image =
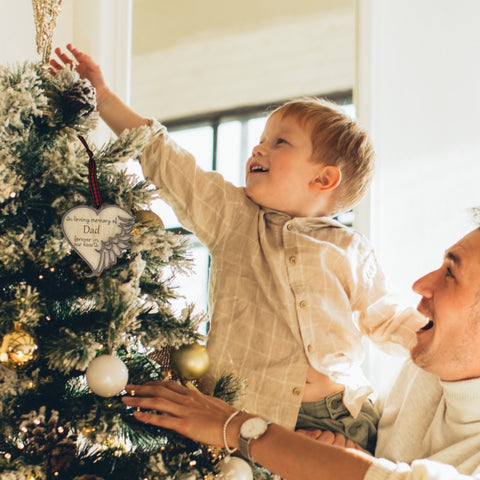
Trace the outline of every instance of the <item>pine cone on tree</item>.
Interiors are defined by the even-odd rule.
[[[75,116],[78,118],[83,117],[88,115],[96,109],[96,101],[95,90],[90,83],[81,79],[79,81],[69,85],[67,89],[62,92],[61,101],[61,107],[64,117]]]
[[[19,428],[19,440],[24,446],[25,453],[37,456],[44,455],[48,458],[49,470],[53,473],[61,471],[70,467],[75,458],[77,436],[70,433],[65,421],[59,418],[57,411],[50,411],[50,417],[46,420],[46,407],[41,407],[38,412],[33,410],[28,414],[22,416],[22,421]]]
[[[76,445],[72,438],[73,437],[66,437],[57,442],[50,452],[48,460],[49,465],[49,469],[53,474],[64,471],[69,469],[71,465],[75,463],[76,457]]]

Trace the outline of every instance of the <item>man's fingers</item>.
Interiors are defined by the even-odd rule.
[[[342,434],[337,432],[333,435],[335,435],[335,438],[333,444],[338,446],[345,447],[347,442],[347,438]]]
[[[128,385],[124,388],[133,396],[165,396],[168,398],[172,398],[172,396],[184,396],[189,394],[190,390],[172,381],[162,382],[164,381],[155,381],[140,385]]]
[[[362,448],[360,447],[354,442],[350,439],[347,438],[345,443],[345,447],[348,448],[350,448],[362,450]]]
[[[127,385],[126,389],[132,396],[125,396],[121,399],[126,405],[151,410],[155,410],[168,413],[172,415],[179,415],[188,406],[196,406],[196,392],[192,392],[184,387],[173,382],[152,382],[144,385]]]
[[[301,434],[310,438],[317,439],[321,436],[322,432],[321,430],[311,430],[299,429],[295,431],[300,434]]]
[[[147,410],[154,410],[174,415],[178,411],[180,407],[176,404],[166,399],[158,397],[131,397],[125,396],[121,399],[125,405],[139,408]]]
[[[176,418],[167,415],[157,414],[146,412],[136,411],[138,412],[134,412],[134,417],[143,422],[158,426],[164,428],[171,429],[175,429],[175,427],[178,427],[178,422]]]
[[[330,431],[323,431],[320,436],[317,437],[317,440],[321,441],[324,443],[331,445],[337,444],[337,437],[335,433]]]

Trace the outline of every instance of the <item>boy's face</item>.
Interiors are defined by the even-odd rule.
[[[259,144],[255,146],[246,165],[246,194],[256,203],[264,207],[287,213],[293,216],[310,216],[313,197],[313,191],[309,186],[322,166],[312,161],[312,144],[309,130],[302,127],[294,117],[283,117],[279,114],[274,114],[268,119]]]

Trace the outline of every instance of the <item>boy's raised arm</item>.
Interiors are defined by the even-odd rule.
[[[97,102],[97,107],[101,117],[112,130],[115,134],[119,135],[123,130],[135,128],[148,124],[147,119],[139,115],[128,106],[113,92],[109,88],[106,84],[100,67],[94,62],[92,58],[74,47],[68,43],[67,48],[71,55],[69,55],[58,47],[54,50],[60,62],[55,59],[50,59],[50,69],[53,75],[57,71],[68,66],[75,68],[82,78],[87,78],[96,90]]]

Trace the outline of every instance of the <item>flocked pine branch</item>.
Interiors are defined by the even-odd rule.
[[[175,275],[189,271],[192,265],[185,238],[165,230],[160,219],[149,211],[149,205],[158,195],[152,184],[127,173],[128,161],[138,159],[152,132],[147,128],[131,130],[100,147],[89,145],[97,163],[97,173],[104,204],[117,205],[132,213],[136,220],[129,246],[117,262],[98,276],[89,276],[90,268],[68,243],[61,230],[62,216],[70,209],[79,205],[91,205],[88,177],[88,155],[78,136],[87,137],[97,120],[94,89],[73,70],[65,69],[53,76],[39,64],[26,63],[12,67],[0,67],[0,432],[0,480],[63,478],[67,480],[104,479],[177,479],[190,475],[214,478],[222,452],[136,421],[119,397],[103,397],[93,394],[86,381],[85,370],[95,356],[113,353],[125,363],[131,383],[162,379],[169,375],[170,366],[155,361],[157,353],[203,339],[198,326],[206,319],[188,304],[180,313],[173,312],[172,301],[179,296],[174,287]],[[232,377],[226,377],[217,384],[216,394],[233,401],[237,384]],[[32,353],[29,363],[15,363],[10,354],[16,347],[20,353]],[[33,350],[23,350],[27,342]]]

